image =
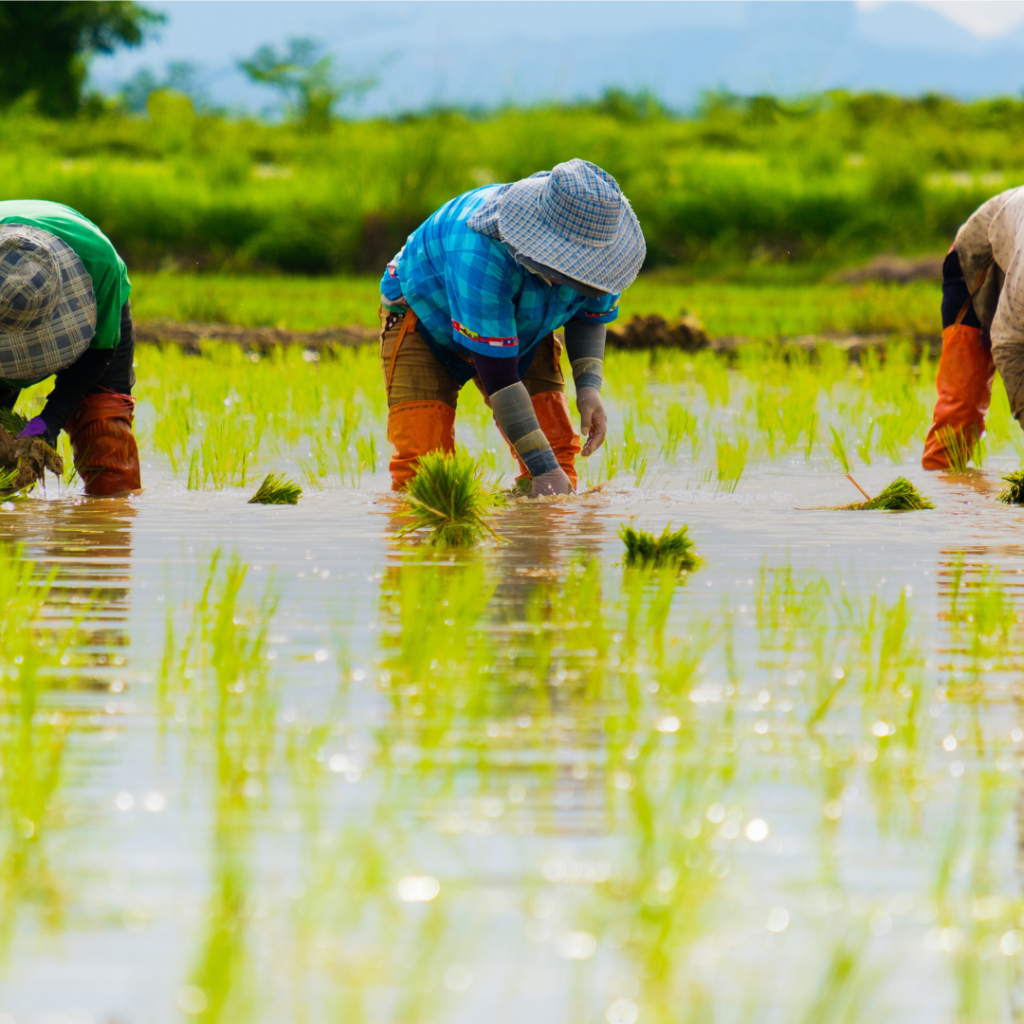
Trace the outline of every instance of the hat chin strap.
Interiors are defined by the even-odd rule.
[[[504,245],[514,259],[528,271],[542,278],[550,285],[563,285],[587,297],[604,297],[609,292],[578,281],[552,268],[539,263],[525,256],[519,252],[509,243],[503,240]]]

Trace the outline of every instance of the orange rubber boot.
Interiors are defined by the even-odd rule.
[[[983,344],[981,329],[954,323],[943,331],[943,346],[938,370],[937,383],[938,398],[935,406],[932,425],[927,436],[922,461],[922,467],[931,471],[950,468],[950,455],[941,435],[951,428],[959,436],[966,450],[972,450],[984,431],[986,414],[990,404],[995,369],[991,350]]]
[[[139,453],[132,429],[135,400],[130,396],[109,392],[99,392],[84,397],[75,407],[64,427],[70,438],[76,470],[83,481],[86,495],[103,496],[141,489]]]
[[[439,450],[452,454],[455,450],[455,437],[454,433],[455,409],[446,403],[439,401],[412,401],[399,404],[389,409],[387,436],[394,449],[389,468],[392,478],[392,490],[401,490],[416,474],[416,464],[419,457],[430,452]]]
[[[582,447],[580,436],[573,430],[567,398],[563,392],[551,390],[532,396],[532,402],[541,429],[548,440],[559,465],[569,478],[575,491],[578,481],[575,459]],[[516,481],[531,478],[527,468],[514,449],[510,444],[510,449],[521,469]]]

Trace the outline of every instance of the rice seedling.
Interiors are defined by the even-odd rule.
[[[1024,466],[1022,468],[1001,477],[1005,484],[997,496],[997,500],[1004,503],[1018,505],[1024,505]]]
[[[884,488],[878,495],[863,502],[840,507],[846,510],[879,510],[897,512],[915,511],[935,508],[934,504],[926,497],[922,495],[911,482],[901,475]]]
[[[716,447],[716,464],[715,469],[717,489],[730,493],[734,493],[747,466],[750,453],[750,440],[745,434],[739,434],[732,438],[722,432],[715,431]]]
[[[283,474],[268,473],[260,486],[248,503],[254,503],[266,505],[285,504],[297,504],[302,494],[302,488]]]
[[[0,428],[2,428],[12,437],[16,437],[27,424],[28,419],[14,410],[0,406]]]
[[[356,438],[356,452],[358,463],[358,470],[361,478],[362,472],[376,473],[377,467],[377,459],[376,436],[372,433],[368,433]]]
[[[668,462],[675,463],[679,446],[684,438],[689,438],[692,454],[695,458],[700,445],[696,417],[680,403],[672,403],[664,411],[663,415],[657,419],[655,425],[659,435],[661,453]]]
[[[669,522],[658,537],[646,531],[636,529],[630,524],[620,524],[618,534],[626,549],[624,564],[629,567],[646,568],[672,568],[682,571],[689,571],[698,567],[701,561],[696,552],[694,543],[688,534],[688,525],[673,531]]]
[[[956,473],[965,472],[973,458],[979,469],[984,457],[980,444],[981,439],[974,427],[969,426],[960,430],[945,425],[937,431],[937,435],[946,452],[950,471]]]
[[[203,930],[186,989],[190,1003],[214,1020],[230,1018],[232,1012],[251,1006],[253,913],[249,894],[252,888],[252,851],[256,813],[264,807],[276,745],[277,688],[268,672],[267,635],[278,601],[271,582],[256,605],[246,601],[242,593],[249,570],[236,554],[225,562],[218,550],[210,559],[182,646],[174,646],[173,619],[169,617],[164,662],[177,665],[177,672],[165,674],[175,690],[167,701],[175,710],[173,720],[183,733],[187,751],[198,770],[212,782],[211,877]]]
[[[501,503],[499,493],[484,480],[482,470],[477,460],[462,449],[454,453],[432,452],[420,458],[416,474],[403,491],[403,497],[414,522],[400,532],[400,537],[419,530],[429,530],[428,543],[440,547],[464,547],[474,545],[487,534],[500,540],[489,520],[489,512]]]

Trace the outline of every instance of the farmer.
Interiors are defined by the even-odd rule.
[[[947,469],[952,464],[963,464],[984,432],[985,415],[989,407],[995,368],[1001,372],[1013,416],[1024,426],[1024,188],[1012,188],[987,201],[962,225],[944,262],[942,310],[943,344],[937,379],[938,397],[922,460],[924,469]]]
[[[21,390],[55,375],[54,385],[40,414],[29,421],[13,444],[0,434],[0,466],[18,464],[19,454],[44,452],[41,442],[54,449],[60,429],[68,431],[77,469],[88,495],[106,495],[140,488],[139,454],[133,432],[134,336],[129,300],[131,287],[124,263],[103,231],[73,209],[56,203],[38,200],[0,201],[0,407],[12,410]],[[51,467],[60,461],[52,452],[46,457]]]
[[[601,446],[608,422],[600,397],[606,325],[616,318],[619,294],[636,278],[645,257],[645,241],[636,217],[614,178],[590,162],[574,159],[515,183],[483,187],[456,197],[424,221],[388,266],[381,283],[381,354],[388,405],[388,438],[395,450],[390,465],[393,490],[401,489],[416,473],[417,458],[434,450],[453,452],[455,411],[460,388],[473,378],[484,395],[533,495],[568,494],[576,485],[575,455],[582,449],[571,422],[560,363],[561,345],[552,332],[562,326],[574,378],[586,457]]]

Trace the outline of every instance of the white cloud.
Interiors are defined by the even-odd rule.
[[[996,38],[1008,34],[1024,22],[1024,0],[857,0],[857,6],[863,10],[875,9],[889,2],[913,2],[933,10],[955,24],[967,29],[973,35],[984,38]]]

